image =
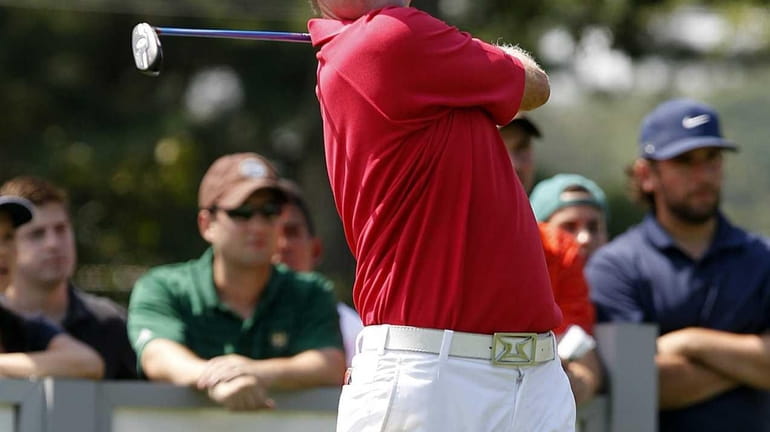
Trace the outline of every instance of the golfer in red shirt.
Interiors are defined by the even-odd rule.
[[[308,22],[319,64],[317,92],[323,119],[328,175],[349,246],[357,261],[354,301],[365,324],[340,402],[337,431],[573,431],[576,411],[568,381],[554,352],[553,330],[563,320],[551,291],[538,229],[525,192],[515,175],[496,126],[510,121],[519,110],[535,109],[549,97],[548,77],[527,54],[513,47],[500,47],[484,43],[410,6],[408,0],[313,0],[323,18]]]

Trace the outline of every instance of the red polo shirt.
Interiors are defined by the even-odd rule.
[[[378,10],[350,23],[316,18],[308,24],[319,62],[317,94],[323,119],[328,175],[349,246],[357,262],[354,300],[365,324],[394,324],[484,333],[499,331],[546,331],[558,326],[562,318],[551,291],[538,229],[524,191],[515,175],[495,125],[508,123],[518,110],[523,91],[524,71],[518,60],[416,9],[392,7]]]

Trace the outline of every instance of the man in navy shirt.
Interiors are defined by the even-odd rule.
[[[650,211],[642,223],[632,228],[596,253],[588,263],[586,271],[599,321],[656,323],[660,330],[655,361],[659,371],[660,431],[770,431],[770,250],[768,240],[731,225],[719,209],[722,180],[722,158],[724,150],[736,150],[736,146],[722,137],[716,112],[708,106],[689,100],[671,100],[660,105],[643,120],[639,144],[639,157],[628,170],[635,197],[649,205]]]
[[[3,306],[0,296],[0,378],[10,377],[15,378],[54,376],[89,378],[101,378],[104,368],[103,362],[95,351],[65,334],[41,318],[27,319],[17,315]],[[33,216],[31,203],[22,198],[0,195],[0,293],[14,274],[16,255],[15,231],[17,227],[29,222]]]

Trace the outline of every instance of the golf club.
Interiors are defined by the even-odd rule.
[[[146,74],[156,76],[160,73],[163,55],[159,36],[171,36],[240,39],[310,43],[310,36],[306,33],[280,32],[209,29],[175,28],[169,27],[154,27],[147,23],[138,23],[132,31],[131,45],[135,64],[138,70]]]

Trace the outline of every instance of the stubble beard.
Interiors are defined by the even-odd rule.
[[[706,207],[697,207],[690,204],[684,200],[674,201],[666,198],[666,205],[671,214],[681,221],[689,225],[701,225],[706,223],[713,219],[717,214],[719,209],[721,199],[721,195],[719,191],[715,191],[715,198],[713,202]]]

